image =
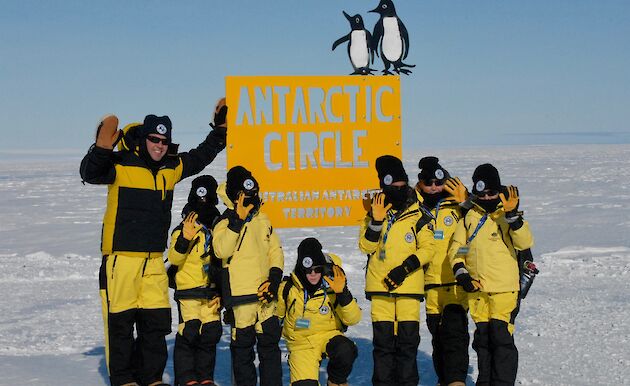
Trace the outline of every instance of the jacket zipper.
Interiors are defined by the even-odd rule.
[[[248,228],[247,227],[246,225],[245,228],[241,237],[240,241],[236,250],[237,251],[239,251],[242,244]]]

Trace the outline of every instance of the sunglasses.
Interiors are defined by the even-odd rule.
[[[494,196],[499,194],[500,193],[496,190],[486,190],[478,192],[477,191],[476,196],[479,197]]]
[[[433,179],[427,179],[422,181],[425,186],[428,187],[433,185],[437,186],[441,186],[444,184],[445,180]]]
[[[317,273],[321,274],[324,270],[324,267],[322,266],[315,266],[317,267],[306,268],[305,271],[306,274]]]
[[[158,137],[152,136],[147,136],[147,140],[155,144],[161,143],[163,145],[169,145],[169,140],[165,138],[163,139]]]

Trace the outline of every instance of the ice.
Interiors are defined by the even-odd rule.
[[[522,198],[521,208],[530,222],[536,241],[533,251],[540,271],[516,321],[515,343],[520,351],[518,385],[596,385],[627,384],[630,377],[630,324],[627,320],[630,262],[630,145],[545,146],[469,148],[433,151],[425,150],[406,152],[403,158],[411,181],[415,183],[418,158],[437,154],[443,166],[470,186],[470,177],[476,165],[490,161],[500,169],[503,184],[518,185]],[[98,283],[100,228],[105,205],[106,187],[82,185],[78,173],[80,154],[66,156],[32,157],[2,157],[0,164],[0,239],[0,294],[0,385],[26,384],[49,385],[107,385]],[[327,250],[342,257],[351,289],[364,311],[362,322],[347,331],[359,347],[360,355],[350,379],[352,385],[370,385],[372,367],[369,304],[363,296],[365,257],[357,248],[358,227],[323,227],[279,230],[286,256],[285,271],[290,271],[295,264],[297,244],[305,237],[318,237]],[[418,357],[422,385],[435,385],[430,353],[430,335],[423,324],[421,331],[422,339]],[[220,384],[229,385],[229,335],[226,328],[218,352],[217,379]],[[177,222],[192,179],[188,179],[177,187],[173,207],[173,225]],[[224,181],[226,158],[222,155],[205,171]],[[476,357],[472,348],[468,384],[476,378]],[[164,380],[172,380],[172,364],[169,360]],[[167,341],[171,352],[174,337],[171,333]],[[285,382],[289,376],[285,364]]]

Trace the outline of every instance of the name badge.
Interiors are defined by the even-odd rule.
[[[442,230],[435,230],[434,233],[434,239],[437,240],[444,240],[444,231]]]
[[[310,325],[310,320],[305,318],[298,318],[296,321],[296,328],[299,329],[309,329]]]
[[[467,246],[463,246],[459,248],[457,252],[458,255],[465,255],[469,253],[469,247]]]

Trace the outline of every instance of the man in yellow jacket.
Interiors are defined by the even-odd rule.
[[[511,385],[515,383],[518,364],[518,352],[513,340],[514,324],[519,304],[519,270],[517,260],[517,252],[532,248],[533,240],[528,224],[518,211],[519,197],[517,188],[502,186],[498,171],[492,164],[484,164],[477,167],[473,174],[473,206],[456,228],[448,254],[456,280],[469,294],[468,299],[471,316],[476,325],[472,347],[477,351],[479,373],[476,385]]]
[[[106,358],[111,385],[160,385],[167,358],[166,336],[171,330],[171,311],[168,293],[168,280],[162,256],[166,248],[171,219],[173,192],[176,183],[203,170],[225,146],[227,107],[223,98],[215,110],[213,130],[197,148],[185,153],[177,153],[177,146],[171,142],[172,123],[168,116],[147,115],[143,123],[134,125],[134,130],[128,131],[122,141],[125,145],[122,151],[113,151],[122,134],[118,129],[118,119],[112,115],[105,117],[98,128],[96,141],[81,162],[80,175],[86,183],[108,185],[107,205],[103,221],[101,247],[103,258],[99,276],[105,333]],[[134,326],[137,335],[134,339]]]
[[[423,212],[419,206],[415,190],[408,185],[408,177],[399,158],[389,155],[378,157],[375,164],[382,191],[371,200],[371,208],[365,218],[360,231],[359,244],[360,250],[368,255],[366,279],[366,297],[371,300],[371,315],[373,330],[373,351],[374,367],[372,380],[374,385],[417,385],[419,379],[416,356],[420,338],[419,332],[420,304],[424,296],[424,275],[422,267],[430,262],[432,255],[433,232],[428,225],[432,215]]]
[[[216,346],[221,336],[219,280],[220,261],[213,255],[211,229],[219,215],[217,193],[217,182],[211,175],[202,175],[192,181],[187,203],[182,212],[183,221],[173,230],[168,255],[168,259],[175,271],[175,292],[174,297],[178,307],[179,323],[175,343],[173,361],[174,365],[176,385],[186,386],[199,385],[214,385],[214,372],[216,360]]]
[[[453,234],[462,216],[462,209],[459,204],[467,199],[467,190],[458,178],[450,178],[449,172],[439,164],[438,158],[430,156],[422,158],[419,162],[420,171],[416,188],[422,199],[422,207],[433,215],[432,225],[434,234],[434,255],[425,272],[426,316],[427,325],[432,337],[433,351],[432,355],[434,368],[440,385],[464,386],[467,375],[469,362],[468,353],[469,337],[467,312],[468,308],[467,293],[457,285],[447,254]]]
[[[256,368],[254,364],[254,346],[257,342],[257,350],[260,363],[260,386],[280,386],[282,382],[281,355],[278,344],[281,334],[280,324],[275,312],[278,288],[282,279],[284,264],[284,256],[278,236],[274,231],[269,219],[261,210],[258,182],[247,169],[241,166],[235,166],[228,171],[226,183],[219,187],[219,193],[228,208],[223,214],[213,230],[213,246],[216,256],[222,260],[222,290],[225,306],[233,311],[234,320],[231,331],[231,342],[230,346],[235,380],[238,386],[255,386],[257,379]]]
[[[306,238],[298,245],[298,256],[295,268],[290,277],[281,284],[276,314],[284,319],[283,332],[289,352],[290,377],[292,386],[319,386],[319,369],[322,358],[328,358],[328,386],[347,385],[347,379],[352,370],[353,364],[357,356],[357,349],[355,344],[343,334],[346,328],[359,322],[361,318],[361,310],[347,287],[346,277],[341,265],[341,259],[333,254],[324,255],[320,241],[314,238]]]

